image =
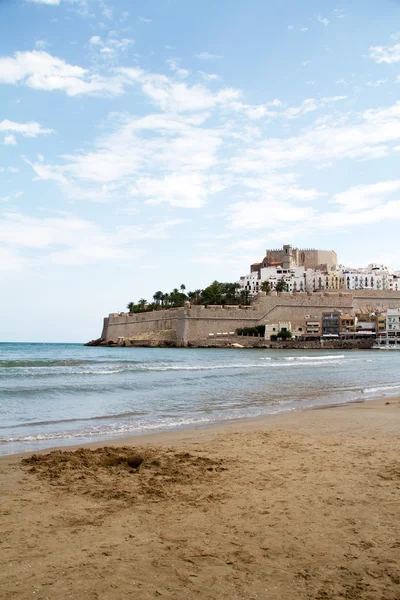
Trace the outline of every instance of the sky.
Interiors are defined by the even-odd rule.
[[[188,289],[203,288],[214,280],[235,281],[249,271],[249,264],[263,259],[266,249],[289,243],[296,247],[336,250],[340,263],[357,268],[376,261],[400,269],[399,235],[400,215],[400,2],[396,0],[301,0],[201,0],[0,0],[0,341],[83,342],[100,336],[103,316],[125,309],[127,303],[185,284]]]

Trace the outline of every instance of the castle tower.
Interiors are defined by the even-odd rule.
[[[292,265],[293,261],[294,263],[293,249],[291,245],[284,245],[283,248],[283,269],[290,269]]]

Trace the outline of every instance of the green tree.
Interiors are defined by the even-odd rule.
[[[281,330],[277,335],[278,338],[285,339],[289,339],[293,336],[292,335],[291,331],[287,330]]]
[[[288,285],[283,278],[282,279],[278,281],[275,288],[277,292],[287,292],[288,290]]]
[[[168,306],[169,300],[169,294],[167,293],[163,293],[161,300],[161,303],[162,307]]]
[[[127,305],[127,309],[128,309],[130,313],[133,313],[135,308],[135,303],[133,302],[129,302]]]
[[[183,284],[181,284],[180,288],[181,292],[185,292],[186,288],[187,287]]]
[[[147,304],[148,304],[146,299],[142,298],[141,298],[138,303],[138,306],[142,311],[146,308]]]
[[[249,305],[249,301],[250,293],[248,290],[241,290],[240,295],[239,293],[240,303],[243,305]]]
[[[162,291],[157,291],[153,296],[153,298],[157,306],[158,306],[162,303],[164,294],[163,293]]]
[[[218,281],[214,281],[211,285],[204,289],[201,294],[202,301],[204,304],[208,304],[212,305],[221,304],[221,286]]]
[[[269,281],[263,281],[261,285],[261,291],[268,293],[271,291],[271,286]]]

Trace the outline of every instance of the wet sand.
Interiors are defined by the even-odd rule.
[[[300,600],[343,599],[400,600],[400,398],[385,400],[233,423],[211,428],[145,436],[75,448],[0,459],[1,506],[0,565],[0,596],[9,599],[99,599],[104,600],[166,598]]]

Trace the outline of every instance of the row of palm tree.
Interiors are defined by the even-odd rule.
[[[183,283],[179,289],[175,288],[169,293],[165,293],[159,290],[154,293],[152,298],[154,302],[149,302],[142,297],[137,303],[130,302],[126,305],[130,313],[144,312],[169,308],[175,308],[184,306],[184,303],[189,300],[191,304],[218,305],[228,305],[249,304],[249,292],[245,291],[238,292],[239,284],[235,283],[222,283],[215,280],[212,284],[204,289],[198,289],[194,291],[186,291],[186,287]]]

